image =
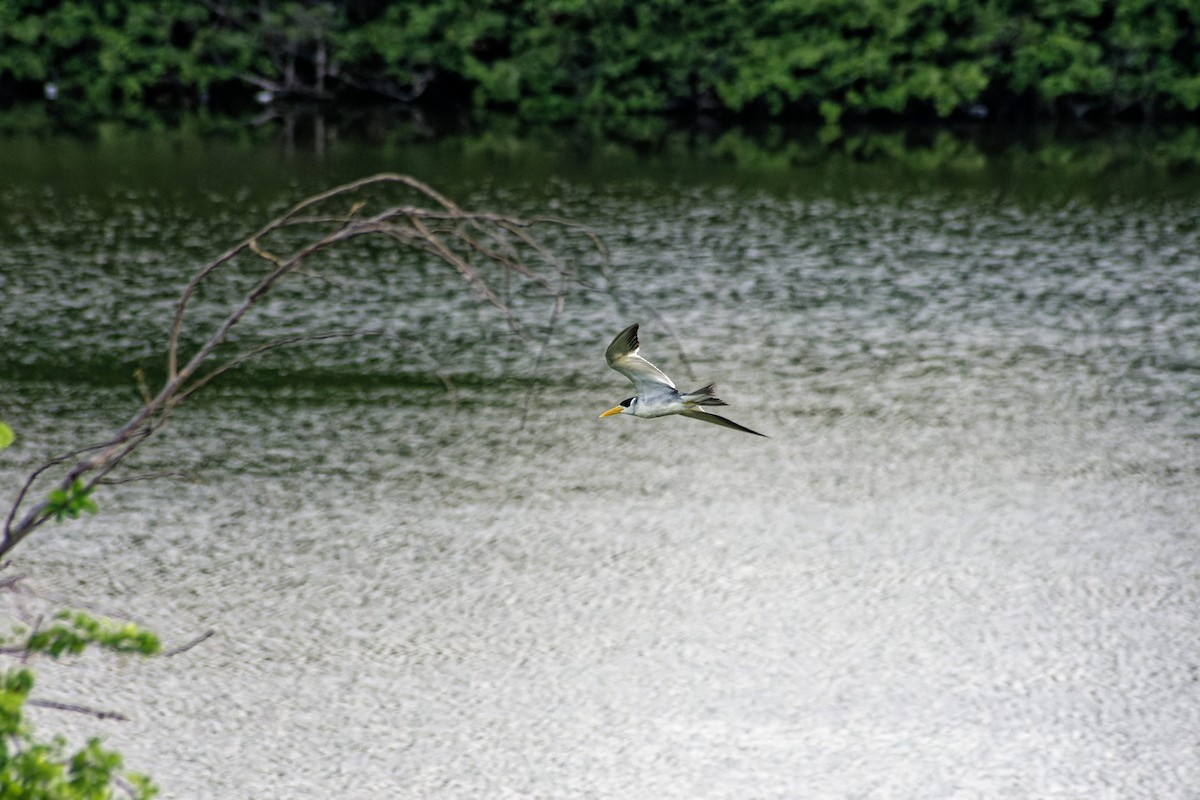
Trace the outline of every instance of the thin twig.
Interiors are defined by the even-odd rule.
[[[129,717],[119,712],[96,709],[84,706],[53,701],[36,699],[28,699],[27,703],[32,706],[66,711],[88,715],[102,720],[107,719],[122,721],[129,721]]]
[[[225,372],[238,367],[264,352],[300,342],[325,340],[337,338],[346,338],[358,336],[378,336],[383,332],[376,330],[365,330],[363,331],[338,331],[285,337],[261,344],[237,356],[233,360],[210,371],[185,388],[181,389],[177,396],[177,402],[180,402]]]
[[[163,658],[169,658],[188,651],[192,649],[215,635],[215,631],[210,630],[184,644],[159,654]]]
[[[152,472],[139,473],[118,478],[106,478],[95,481],[99,485],[111,486],[147,480],[152,480],[171,477],[190,479],[195,478],[192,474],[184,470],[165,470]]]

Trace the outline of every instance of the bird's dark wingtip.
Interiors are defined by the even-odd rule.
[[[617,335],[606,350],[606,358],[611,366],[614,360],[626,354],[637,351],[640,347],[638,336],[639,323],[634,323]]]
[[[638,349],[640,345],[638,337],[638,333],[640,324],[635,322],[624,330],[619,337],[629,345],[630,350]]]

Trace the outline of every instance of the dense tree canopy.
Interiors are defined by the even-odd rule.
[[[713,113],[739,117],[914,118],[1069,116],[1193,116],[1200,107],[1200,5],[1193,0],[660,0],[449,0],[262,3],[239,0],[217,3],[82,0],[0,0],[0,98],[10,102],[49,94],[98,118],[208,105],[224,112],[271,98],[466,102],[480,108],[512,109],[529,119],[556,121],[592,116],[618,120],[632,115]]]

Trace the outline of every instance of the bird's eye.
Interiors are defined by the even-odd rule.
[[[626,408],[630,407],[634,399],[635,398],[629,398],[620,402],[621,406]]]

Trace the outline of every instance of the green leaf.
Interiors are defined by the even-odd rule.
[[[57,489],[48,493],[46,513],[55,517],[58,522],[65,518],[77,519],[83,511],[94,513],[98,510],[97,504],[90,497],[95,487],[88,487],[82,479],[76,479],[67,490]]]
[[[6,424],[0,421],[0,451],[10,446],[15,439],[15,435],[12,429]]]

